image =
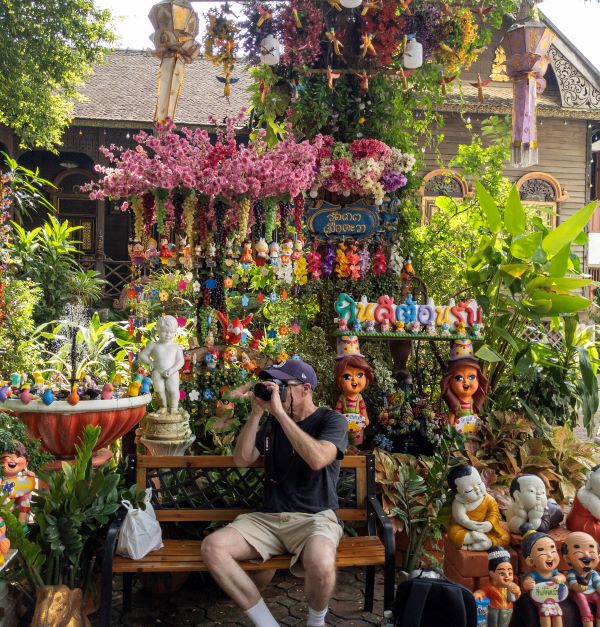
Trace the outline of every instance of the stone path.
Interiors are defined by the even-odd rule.
[[[136,584],[133,599],[133,611],[121,617],[121,592],[114,593],[112,620],[111,626],[145,627],[151,625],[186,626],[198,626],[221,625],[225,627],[241,626],[249,627],[253,624],[244,615],[220,590],[209,577],[203,574],[193,573],[179,592],[168,594],[149,593]],[[330,610],[327,616],[327,624],[339,627],[364,627],[380,624],[383,607],[382,572],[377,572],[376,579],[374,613],[362,612],[364,593],[364,569],[344,569],[339,572],[336,590],[330,604]],[[307,607],[303,592],[302,581],[286,571],[279,571],[271,584],[264,590],[263,597],[281,626],[306,625]],[[99,625],[98,616],[91,616],[93,627]],[[115,587],[120,586],[120,581],[115,581]]]

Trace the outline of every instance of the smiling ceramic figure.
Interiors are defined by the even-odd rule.
[[[478,361],[473,352],[473,347],[470,340],[456,340],[452,345],[445,375],[441,382],[442,396],[449,408],[449,423],[454,425],[459,432],[466,433],[475,431],[478,420],[478,414],[482,411],[486,396],[488,382],[482,372]]]
[[[600,627],[600,576],[596,570],[600,561],[598,544],[592,536],[583,532],[573,532],[567,536],[562,546],[562,552],[571,569],[567,572],[567,583],[570,591],[570,595],[577,605],[582,619],[583,627],[594,627],[594,613],[595,615],[595,627]],[[590,601],[595,607],[595,613],[591,610]]]
[[[448,476],[448,485],[455,495],[452,505],[452,514],[447,534],[450,541],[459,549],[473,551],[482,551],[487,550],[493,545],[509,546],[509,533],[501,526],[499,508],[495,499],[489,495],[479,473],[474,467],[467,465],[461,465],[452,469]]]
[[[21,523],[26,523],[29,510],[30,510],[30,495],[35,487],[35,475],[27,470],[28,458],[26,450],[23,444],[16,442],[12,451],[3,451],[2,458],[2,469],[0,502],[8,504],[10,511],[18,508],[18,518]]]
[[[540,627],[562,627],[562,609],[558,603],[567,596],[566,579],[557,569],[560,561],[560,557],[553,538],[547,534],[536,531],[527,523],[522,526],[523,539],[521,550],[527,564],[531,571],[526,574],[523,580],[522,587],[524,591],[529,593],[537,608],[540,621]]]
[[[520,533],[521,526],[525,523],[530,523],[535,530],[546,532],[560,524],[563,518],[563,513],[556,501],[547,497],[545,484],[540,477],[532,474],[523,474],[512,480],[510,487],[510,494],[513,500],[509,505],[507,513],[507,520],[510,531],[514,533]]]
[[[498,546],[492,546],[488,552],[488,566],[490,580],[474,593],[477,599],[487,598],[490,600],[487,627],[508,627],[513,611],[513,603],[521,596],[521,591],[514,579],[514,573],[509,552],[505,548]]]
[[[348,427],[350,444],[357,445],[362,443],[364,429],[369,423],[366,407],[362,394],[364,390],[373,380],[373,370],[360,353],[357,341],[352,343],[350,350],[348,342],[338,342],[338,353],[334,377],[337,387],[342,393],[336,405],[336,411],[344,414],[348,422]]]

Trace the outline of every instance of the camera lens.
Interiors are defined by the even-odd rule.
[[[262,400],[267,401],[271,401],[272,392],[265,384],[261,382],[257,382],[254,387],[254,393],[256,397]]]

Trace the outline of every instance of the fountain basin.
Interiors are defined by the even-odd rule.
[[[41,440],[43,448],[58,458],[68,459],[76,456],[75,445],[79,440],[86,425],[100,425],[101,431],[95,450],[108,446],[133,428],[145,414],[146,406],[152,399],[151,393],[134,397],[128,397],[106,400],[83,400],[74,406],[65,401],[55,401],[49,406],[40,401],[35,401],[25,404],[18,399],[9,399],[0,403],[0,408],[8,410],[17,416],[26,426],[30,436]]]

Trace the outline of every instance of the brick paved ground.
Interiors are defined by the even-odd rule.
[[[121,617],[121,593],[114,594],[112,624],[113,626],[145,627],[151,625],[185,626],[194,625],[205,627],[211,625],[251,627],[251,623],[208,577],[202,574],[192,574],[182,589],[176,593],[160,595],[148,592],[137,585],[134,592],[132,613]],[[343,569],[338,576],[338,583],[327,617],[327,624],[339,627],[360,627],[378,624],[381,619],[383,594],[382,573],[378,571],[376,579],[374,613],[362,612],[364,589],[364,569]],[[301,580],[284,571],[279,571],[263,595],[274,616],[282,626],[306,624],[307,608]],[[98,618],[96,614],[92,619],[92,626],[98,625]],[[118,579],[114,586],[120,586]]]

